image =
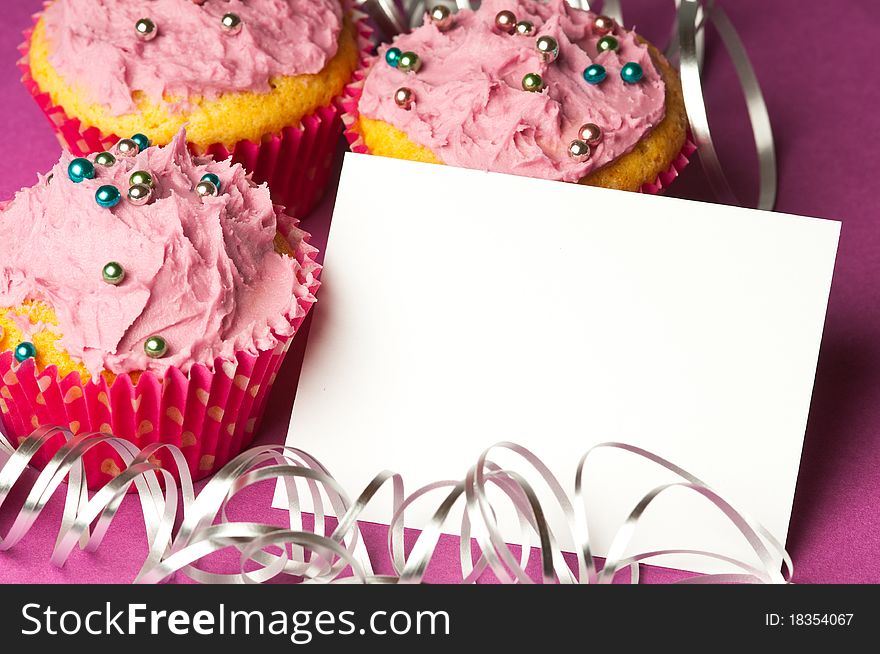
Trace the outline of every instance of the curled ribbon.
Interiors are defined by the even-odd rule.
[[[705,26],[712,22],[732,60],[745,98],[758,156],[759,170],[759,197],[755,205],[758,209],[771,210],[775,207],[777,191],[777,170],[774,139],[766,104],[760,86],[744,45],[726,13],[714,0],[676,0],[677,14],[666,55],[670,61],[678,63],[685,106],[692,136],[709,184],[716,198],[722,202],[744,206],[735,195],[724,172],[709,128],[708,113],[702,87],[705,34]],[[399,3],[392,0],[361,0],[362,8],[374,17],[388,36],[408,31],[420,22],[427,6],[426,0],[410,0]],[[603,0],[602,11],[622,24],[623,16],[620,0]],[[591,9],[588,0],[568,0],[570,5],[586,10]],[[456,0],[454,4],[460,9],[472,9],[474,5],[470,0]]]
[[[463,480],[438,481],[406,495],[401,475],[386,471],[379,473],[353,502],[323,465],[304,451],[284,446],[261,446],[242,453],[223,467],[196,496],[183,453],[174,446],[155,443],[139,451],[133,444],[107,433],[74,434],[63,428],[41,427],[15,449],[0,432],[0,509],[14,486],[27,486],[27,496],[6,535],[0,535],[0,551],[8,551],[22,541],[62,482],[67,479],[65,504],[51,563],[62,567],[76,544],[90,553],[98,549],[131,485],[136,488],[146,528],[149,549],[135,583],[161,583],[179,573],[201,583],[240,584],[263,583],[282,576],[301,578],[306,583],[421,583],[455,504],[464,503],[459,530],[461,575],[464,583],[473,583],[489,569],[504,583],[534,583],[526,570],[533,540],[537,537],[543,583],[610,583],[618,572],[629,569],[631,583],[638,583],[640,562],[672,554],[686,554],[727,563],[742,572],[690,577],[682,582],[787,583],[793,572],[792,561],[782,545],[761,524],[734,508],[702,481],[669,461],[640,448],[620,443],[603,443],[592,448],[579,460],[573,502],[547,467],[532,451],[505,441],[485,450]],[[738,530],[755,554],[757,565],[708,551],[672,549],[626,554],[643,515],[654,501],[674,487],[688,490],[705,498]],[[591,548],[584,489],[587,465],[593,453],[606,448],[628,452],[672,472],[681,480],[655,488],[637,504],[612,540],[604,566],[599,569]],[[226,508],[235,495],[255,483],[273,480],[284,483],[288,499],[288,526],[229,521]],[[393,497],[387,547],[396,575],[375,575],[357,521],[381,488],[391,484]],[[126,465],[118,476],[90,497],[85,484],[83,456],[100,442],[112,446]],[[521,472],[500,467],[489,458],[496,451],[512,452],[546,487],[565,519],[553,525],[533,486]],[[404,511],[428,495],[442,496],[428,524],[424,526],[408,556],[404,548]],[[223,574],[202,570],[197,563],[207,555],[232,547],[241,552],[238,571]],[[32,483],[24,476],[34,455],[60,432],[67,440]],[[522,532],[517,542],[501,532],[495,516],[511,507],[519,517]],[[313,529],[305,529],[299,498],[303,487],[313,500]],[[181,481],[179,489],[171,472],[156,465],[155,454],[165,448],[171,455]],[[563,558],[561,536],[576,544],[576,571]],[[504,504],[489,499],[488,488],[500,489]],[[326,519],[329,513],[340,517],[331,531]],[[471,544],[473,536],[480,552],[475,561]]]

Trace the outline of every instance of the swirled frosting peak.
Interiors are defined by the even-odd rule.
[[[615,27],[612,35],[619,49],[599,52],[598,45],[603,34],[593,26],[596,14],[570,7],[565,0],[483,0],[479,11],[459,10],[448,29],[442,30],[429,20],[414,32],[399,37],[392,45],[381,48],[365,82],[359,110],[363,116],[391,124],[449,165],[567,181],[577,181],[631,150],[665,115],[665,82],[652,61],[648,47],[632,32]],[[604,136],[589,158],[575,158],[569,155],[569,146],[587,122],[600,126]],[[391,46],[418,54],[422,65],[418,73],[407,72],[386,64],[385,55]],[[510,10],[518,20],[533,24],[531,35],[508,34],[494,25],[497,13]],[[545,61],[536,47],[538,37],[549,36],[557,41],[560,53],[555,61]],[[629,62],[641,65],[644,75],[636,84],[623,81],[620,70]],[[583,74],[592,64],[603,66],[608,76],[600,84],[589,84]],[[539,93],[523,90],[523,79],[531,72],[541,76],[544,87]],[[395,93],[402,87],[411,90],[413,102],[408,109],[395,103]]]
[[[67,174],[73,156],[65,152],[56,166],[33,187],[20,191],[0,215],[0,309],[14,307],[26,300],[44,301],[54,309],[61,338],[58,345],[76,361],[81,361],[95,379],[104,369],[117,374],[144,370],[163,371],[172,365],[186,372],[196,363],[212,367],[216,358],[231,359],[236,352],[264,350],[277,345],[276,335],[292,334],[291,318],[303,315],[297,299],[309,295],[302,267],[296,258],[276,253],[274,246],[278,216],[267,187],[253,185],[242,166],[191,156],[183,129],[167,147],[149,147],[133,157],[118,156],[113,166],[95,165],[95,177],[76,183]],[[133,172],[148,171],[154,182],[152,201],[139,206],[126,198]],[[116,186],[123,197],[117,205],[107,209],[95,200],[101,186]],[[194,189],[208,172],[220,179],[220,193],[201,197]],[[162,336],[169,348],[163,358],[149,358],[144,343],[153,335]],[[111,261],[121,265],[126,275],[117,286],[104,280],[103,269]]]
[[[200,4],[187,0],[55,0],[45,9],[43,20],[51,49],[50,64],[70,83],[82,90],[88,101],[107,105],[115,115],[135,112],[138,92],[157,102],[174,99],[183,101],[194,96],[213,98],[225,92],[268,91],[272,77],[319,73],[336,53],[343,20],[340,0],[213,0]],[[155,27],[154,39],[140,39],[135,27],[140,19],[149,19]],[[236,14],[241,21],[239,30],[226,30],[220,21],[228,13]]]

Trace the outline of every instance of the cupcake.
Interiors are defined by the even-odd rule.
[[[424,25],[381,48],[345,99],[347,135],[355,151],[413,160],[626,190],[656,191],[674,178],[694,149],[687,139],[687,122],[678,75],[656,48],[635,33],[623,29],[607,17],[571,7],[563,0],[485,0],[477,11],[462,10],[454,14],[441,5],[427,13]]]
[[[169,0],[51,0],[39,15],[23,46],[23,80],[55,128],[63,145],[79,156],[104,150],[124,136],[143,131],[157,144],[167,145],[184,124],[193,152],[241,162],[259,182],[269,182],[275,201],[301,217],[316,203],[326,185],[342,124],[336,102],[357,66],[362,41],[352,15],[339,0],[246,0],[209,1]]]
[[[141,447],[158,441],[181,447],[195,478],[216,470],[251,442],[275,375],[293,337],[314,302],[319,270],[306,234],[271,199],[267,186],[254,184],[241,165],[193,156],[186,146],[186,134],[182,129],[168,146],[138,150],[131,141],[121,141],[117,158],[101,154],[79,159],[66,152],[56,166],[33,187],[20,191],[0,213],[0,414],[11,439],[21,439],[40,426],[62,426],[75,433],[110,432]],[[88,481],[94,488],[118,473],[120,462],[106,445],[86,458]]]

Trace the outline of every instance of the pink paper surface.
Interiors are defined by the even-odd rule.
[[[876,301],[880,276],[880,232],[877,228],[875,176],[880,167],[880,151],[870,146],[870,136],[880,131],[880,86],[872,82],[880,68],[874,61],[880,23],[870,3],[841,3],[834,8],[835,23],[846,25],[851,34],[846,48],[823,48],[820,56],[807,59],[792,54],[811,50],[830,39],[826,2],[721,0],[742,36],[764,88],[776,135],[780,165],[779,211],[842,219],[842,237],[788,544],[795,563],[795,583],[880,583],[880,439],[880,306]],[[126,499],[101,549],[94,555],[76,552],[62,571],[51,566],[49,559],[64,501],[58,495],[26,539],[10,553],[0,554],[0,582],[127,582],[133,579],[146,552],[142,520],[136,498]],[[36,180],[36,172],[48,169],[58,158],[58,144],[43,116],[18,80],[16,46],[40,0],[10,3],[0,34],[0,87],[5,123],[0,135],[0,200]],[[744,107],[737,91],[733,70],[718,48],[709,47],[707,67],[710,77],[705,83],[716,144],[738,191],[748,199],[755,193],[754,155]],[[298,337],[276,381],[257,443],[283,443],[304,341]],[[626,0],[627,22],[662,44],[669,28],[673,3]],[[231,515],[280,524],[284,514],[270,508],[272,485],[264,485],[237,500]],[[669,189],[670,195],[708,201],[713,200],[696,160]],[[457,579],[457,542],[445,538],[428,577],[435,582]],[[323,251],[334,198],[328,197],[301,226],[314,235],[313,244]],[[377,558],[377,572],[390,572],[381,526],[366,526],[367,547]],[[649,568],[645,581],[671,581],[677,573]],[[9,527],[9,510],[0,511],[0,530]]]

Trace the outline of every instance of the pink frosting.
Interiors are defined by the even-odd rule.
[[[342,25],[342,8],[339,0],[209,0],[200,6],[189,0],[55,0],[45,10],[43,18],[50,47],[50,64],[67,80],[78,85],[90,101],[105,104],[117,116],[137,110],[131,94],[139,90],[156,102],[173,98],[183,101],[195,95],[213,98],[225,92],[268,91],[272,77],[319,73],[336,54]],[[157,25],[156,38],[141,42],[135,31],[135,23],[147,17]],[[220,24],[224,13],[236,13],[243,21],[239,34],[227,34]]]
[[[241,166],[192,157],[187,148],[183,129],[167,147],[152,147],[129,159],[120,157],[112,168],[96,165],[96,178],[75,184],[66,173],[73,155],[63,154],[59,163],[36,186],[20,191],[0,215],[0,307],[12,307],[27,299],[45,300],[54,307],[62,336],[60,346],[95,377],[103,370],[119,373],[143,370],[163,371],[172,365],[186,372],[197,362],[212,368],[216,358],[231,359],[236,352],[266,350],[278,344],[275,335],[286,336],[293,332],[290,318],[304,314],[296,298],[309,296],[306,276],[298,260],[274,252],[278,214],[266,186],[255,186]],[[132,171],[147,170],[155,180],[154,198],[148,205],[134,206],[125,197]],[[120,204],[110,209],[99,206],[94,198],[97,188],[112,183],[124,193]],[[220,176],[221,194],[202,199],[193,189],[207,171]],[[143,342],[152,335],[162,335],[170,349],[162,359],[147,358]],[[120,286],[109,285],[101,275],[106,262],[119,262],[127,273]],[[305,234],[294,229],[295,241]]]
[[[358,111],[366,117],[385,121],[406,133],[411,140],[431,150],[442,161],[449,165],[574,182],[631,150],[665,115],[665,85],[645,45],[639,43],[635,33],[616,28],[613,35],[619,41],[619,52],[598,53],[596,44],[601,36],[592,29],[595,14],[570,7],[564,0],[550,0],[546,3],[529,0],[484,0],[479,11],[458,11],[451,29],[442,33],[432,22],[396,39],[393,45],[403,51],[416,51],[424,64],[417,74],[407,74],[384,63],[388,46],[381,48],[367,78]],[[569,157],[568,147],[584,123],[595,123],[605,135],[588,160],[580,162]],[[518,19],[531,21],[536,29],[533,36],[508,35],[495,28],[495,16],[502,10],[512,11]],[[559,44],[560,54],[556,62],[544,63],[535,47],[537,37],[551,35]],[[645,74],[638,84],[624,84],[619,73],[627,61],[641,64]],[[583,71],[594,62],[606,68],[607,80],[595,86],[584,81]],[[524,75],[538,72],[546,84],[543,93],[526,92],[521,88]],[[394,92],[403,86],[412,90],[416,99],[410,111],[397,106]]]

